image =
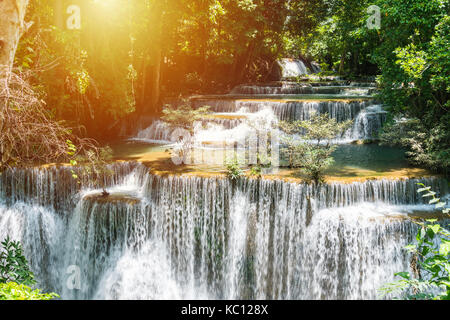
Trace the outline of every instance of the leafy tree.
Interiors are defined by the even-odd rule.
[[[20,242],[12,241],[8,237],[0,243],[3,247],[0,253],[0,283],[12,282],[16,282],[27,285],[33,285],[36,283],[34,279],[34,275],[30,269],[28,265],[28,261],[24,256],[22,247]]]
[[[287,53],[294,56],[301,56],[319,61],[322,67],[322,71],[333,71],[340,74],[355,76],[360,75],[375,74],[377,70],[371,59],[371,54],[379,41],[376,30],[369,30],[365,24],[368,17],[367,9],[371,1],[339,0],[312,0],[310,1],[292,1],[290,5],[292,15],[288,22],[288,30],[285,37],[285,44]]]
[[[163,115],[161,119],[169,124],[173,128],[181,128],[187,130],[192,134],[194,130],[194,124],[195,122],[203,119],[209,112],[210,106],[204,106],[196,109],[192,108],[189,102],[185,101],[181,106],[173,107],[167,104],[163,110]]]
[[[385,145],[400,146],[406,149],[406,154],[410,162],[416,165],[423,166],[436,171],[442,168],[450,168],[450,147],[448,143],[450,136],[448,129],[442,121],[432,128],[427,128],[420,119],[414,118],[410,119],[402,119],[392,120],[384,126],[383,131],[380,136],[381,143]],[[442,145],[447,146],[441,148]]]
[[[378,79],[381,90],[380,97],[387,105],[392,115],[409,118],[417,124],[419,135],[412,131],[406,135],[411,137],[411,143],[405,143],[407,139],[397,140],[401,145],[406,146],[413,155],[411,159],[426,159],[422,163],[444,171],[448,171],[448,157],[450,145],[450,140],[448,129],[449,115],[448,111],[449,105],[448,99],[450,91],[449,83],[450,75],[449,55],[448,48],[450,44],[450,33],[449,2],[438,0],[427,1],[387,0],[376,1],[383,11],[382,27],[380,31],[381,44],[374,50],[373,59],[382,72]],[[403,124],[391,124],[384,129],[388,136],[393,136]],[[424,141],[423,134],[431,137]],[[424,147],[417,148],[422,143]]]
[[[332,145],[332,140],[349,128],[353,121],[347,121],[339,123],[335,119],[329,118],[328,114],[313,115],[310,120],[290,122],[280,122],[280,128],[289,135],[281,139],[284,144],[281,150],[288,158],[290,167],[296,167],[301,169],[312,180],[316,182],[323,182],[324,178],[324,172],[333,162],[331,155],[336,150],[336,145]],[[293,138],[292,134],[302,135],[301,140]]]

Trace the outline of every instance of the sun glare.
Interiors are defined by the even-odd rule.
[[[93,4],[93,5],[90,10],[100,17],[101,16],[106,16],[110,18],[118,16],[120,7],[119,6],[122,1],[120,0],[92,0]]]
[[[106,7],[113,7],[117,5],[118,4],[118,0],[91,0],[95,3],[93,4],[100,5]]]

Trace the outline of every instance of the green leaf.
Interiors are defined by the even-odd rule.
[[[423,197],[431,197],[436,195],[436,192],[430,191],[430,192],[422,196]]]
[[[444,255],[442,256],[447,256],[449,254],[450,250],[450,241],[443,239],[442,240],[439,250],[439,254]]]
[[[422,256],[426,256],[430,251],[430,248],[426,246],[424,248],[423,246],[422,253],[421,251]]]
[[[424,188],[420,188],[416,191],[419,193],[421,193],[425,191],[428,191],[432,188],[430,187],[426,187]]]
[[[439,232],[441,228],[441,226],[437,224],[436,225],[432,225],[428,227],[432,230],[434,230],[432,231],[436,234],[439,233]]]
[[[410,280],[410,276],[409,272],[399,272],[394,274],[396,275],[394,276],[398,276],[403,278],[407,280]]]
[[[419,229],[417,234],[416,236],[416,240],[419,242],[421,242],[423,238],[424,238],[426,233],[425,228],[424,229],[423,227]]]

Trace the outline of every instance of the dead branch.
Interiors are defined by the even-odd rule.
[[[71,128],[65,126],[64,122],[55,120],[47,109],[45,103],[34,91],[27,81],[28,74],[17,71],[8,73],[0,87],[0,169],[10,166],[31,165],[43,163],[67,161],[76,156],[89,152],[90,156],[100,153],[96,143],[93,139],[81,138],[74,135]],[[70,143],[76,146],[76,151],[72,154],[69,149]]]

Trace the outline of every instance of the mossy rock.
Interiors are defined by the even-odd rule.
[[[113,194],[104,195],[103,193],[99,192],[99,193],[88,195],[84,197],[85,202],[86,201],[90,201],[100,203],[102,204],[107,203],[122,203],[132,205],[136,205],[136,204],[140,203],[140,199],[132,195],[124,193],[111,193]]]

